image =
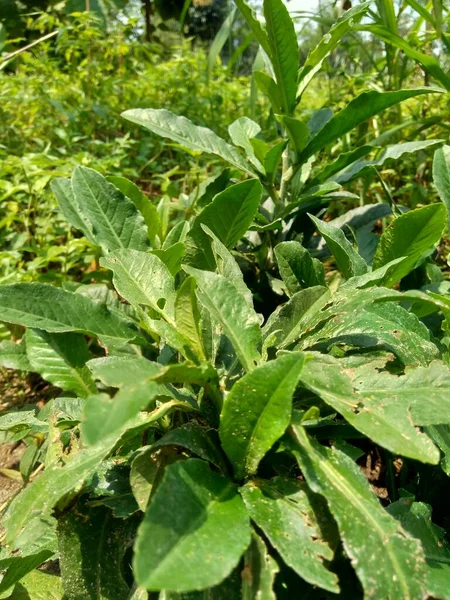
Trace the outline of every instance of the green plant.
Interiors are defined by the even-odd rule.
[[[28,408],[0,416],[0,430],[28,445],[19,467],[25,487],[7,507],[3,520],[6,544],[0,556],[2,595],[20,581],[30,595],[53,585],[57,598],[74,599],[169,599],[229,598],[262,599],[305,597],[449,598],[448,544],[441,526],[449,526],[442,499],[449,492],[450,378],[449,360],[450,306],[448,287],[432,257],[448,219],[450,167],[449,148],[438,141],[409,142],[391,147],[372,162],[359,162],[368,149],[356,148],[314,171],[312,157],[379,111],[430,89],[364,93],[334,116],[321,110],[308,125],[292,116],[299,97],[327,55],[354,20],[363,17],[367,4],[345,14],[298,71],[296,37],[282,0],[264,0],[266,27],[257,21],[245,1],[236,2],[272,63],[275,79],[263,71],[255,78],[268,95],[280,126],[281,140],[262,141],[257,124],[243,117],[229,127],[233,146],[215,134],[165,110],[131,110],[124,115],[192,151],[208,152],[228,162],[231,167],[181,199],[179,216],[169,228],[167,211],[157,209],[132,182],[120,176],[106,178],[90,167],[76,167],[71,178],[55,178],[51,184],[63,214],[104,256],[99,260],[114,285],[72,285],[66,289],[42,283],[0,285],[1,320],[26,330],[20,343],[2,341],[0,359],[4,366],[37,372],[64,392],[39,410]],[[407,152],[440,146],[434,158],[434,182],[443,201],[407,211],[387,196],[386,204],[362,206],[331,222],[318,218],[321,208],[349,193],[339,184]],[[364,456],[376,456],[386,473],[384,481],[370,477],[390,504],[386,511],[356,462]],[[62,579],[40,573],[33,579],[34,569],[53,558],[59,558]],[[372,232],[378,219],[392,219],[380,236]],[[326,244],[333,258],[321,261]],[[236,183],[238,172],[247,176]]]

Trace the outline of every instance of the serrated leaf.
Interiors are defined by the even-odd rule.
[[[436,464],[439,460],[439,452],[429,438],[414,427],[417,425],[429,425],[450,422],[450,404],[449,399],[450,371],[437,361],[427,368],[420,367],[408,369],[403,376],[392,375],[368,365],[359,368],[347,367],[334,357],[314,353],[308,355],[302,374],[301,384],[319,396],[336,410],[356,429],[366,435],[375,442],[394,453],[427,463]]]
[[[445,226],[446,210],[444,204],[433,204],[407,212],[396,218],[384,232],[381,237],[373,261],[373,268],[377,269],[397,258],[406,257],[389,276],[383,283],[387,287],[391,287],[411,271],[422,256],[426,253],[431,252],[440,239]]]
[[[447,226],[450,231],[450,146],[445,145],[435,152],[433,162],[433,182],[436,187],[440,197],[447,209]]]
[[[290,428],[290,447],[309,486],[314,492],[324,495],[338,526],[345,550],[348,555],[365,591],[365,595],[374,599],[397,598],[424,598],[426,594],[426,571],[422,548],[419,542],[407,534],[396,521],[384,510],[358,466],[346,455],[335,448],[329,449],[309,438],[302,426]]]
[[[152,498],[139,530],[135,546],[134,569],[137,582],[148,589],[155,590],[191,591],[210,587],[219,583],[232,572],[250,541],[250,528],[246,510],[235,486],[227,479],[210,470],[206,462],[196,459],[189,459],[166,467],[164,478]]]
[[[414,502],[409,498],[404,498],[388,506],[388,512],[399,521],[405,530],[420,541],[424,550],[427,567],[427,591],[430,596],[444,600],[450,600],[450,546],[446,540],[446,535],[444,530],[434,524],[431,519],[431,506],[421,502]]]
[[[117,314],[110,311],[107,307],[79,294],[67,291],[47,284],[35,283],[19,283],[0,286],[0,308],[4,321],[28,327],[37,328],[51,332],[68,332],[75,331],[126,342],[137,338],[139,334],[137,329],[130,323],[120,318]]]
[[[122,113],[122,117],[147,129],[158,135],[168,138],[191,150],[213,154],[218,156],[238,169],[254,175],[250,166],[240,155],[236,149],[208,128],[196,126],[187,118],[178,116],[165,109],[132,109]]]
[[[433,92],[440,93],[443,91],[435,88],[419,88],[415,89],[381,92],[373,90],[364,92],[351,101],[348,105],[329,120],[326,127],[322,127],[311,139],[299,158],[300,162],[304,162],[311,156],[328,144],[334,141],[353,129],[358,125],[381,111],[409,98]]]
[[[244,556],[244,567],[242,575],[242,597],[251,600],[276,600],[275,592],[273,588],[276,576],[279,571],[277,563],[269,554],[266,545],[260,536],[253,532],[251,543]]]
[[[200,293],[200,300],[212,315],[215,320],[222,326],[225,334],[231,342],[242,365],[246,371],[251,371],[261,360],[259,349],[261,342],[261,334],[257,315],[249,306],[245,298],[231,282],[221,275],[184,266],[184,270],[189,274],[195,277]]]
[[[101,174],[94,170],[86,167],[77,167],[74,171],[72,177],[72,187],[75,198],[81,212],[91,224],[93,238],[96,242],[105,252],[121,248],[132,248],[138,250],[146,250],[148,246],[148,235],[143,218],[133,203],[117,188],[106,180]]]
[[[72,391],[83,399],[96,391],[96,385],[86,364],[91,357],[86,341],[83,335],[75,333],[49,333],[44,331],[28,328],[25,336],[28,359],[32,370],[38,373],[46,380],[65,391]]]
[[[281,0],[264,0],[263,7],[270,50],[269,56],[272,64],[282,99],[283,113],[287,115],[291,114],[295,106],[297,90],[297,74],[299,66],[299,53],[298,44],[293,22],[285,5]]]
[[[122,563],[127,547],[131,545],[134,526],[133,521],[114,518],[110,510],[104,507],[90,507],[79,502],[74,510],[68,511],[58,519],[58,535],[59,555],[65,599],[73,600],[124,600],[130,591],[122,573]]]
[[[304,482],[277,478],[271,482],[257,480],[249,482],[240,490],[252,519],[268,538],[271,544],[280,554],[284,562],[300,576],[311,584],[335,593],[339,591],[336,575],[326,568],[324,561],[330,561],[333,557],[333,552],[323,537],[320,526],[311,501],[311,493]]]
[[[330,250],[334,257],[339,268],[347,279],[356,276],[364,275],[368,271],[368,266],[364,260],[353,247],[346,237],[342,230],[316,218],[312,215],[309,215],[319,232],[324,238]]]
[[[173,319],[175,294],[174,279],[165,264],[154,254],[141,252],[136,250],[118,250],[101,259],[101,265],[113,271],[113,282],[117,292],[135,307],[142,305],[149,307],[161,314]]]
[[[288,292],[291,296],[305,288],[316,286],[325,286],[325,280],[324,267],[320,261],[311,257],[310,253],[298,242],[292,241],[279,243],[274,249],[280,274],[287,288]]]
[[[234,384],[224,403],[220,421],[219,433],[223,448],[234,468],[236,478],[241,479],[247,474],[255,473],[260,461],[277,440],[282,436],[289,424],[292,410],[292,398],[300,376],[304,360],[303,353],[291,353],[279,357],[258,367],[252,372],[247,374]]]

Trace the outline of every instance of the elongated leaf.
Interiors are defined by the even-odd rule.
[[[310,134],[309,130],[306,124],[299,120],[291,117],[280,115],[279,119],[286,128],[289,137],[290,143],[297,156],[299,155],[306,145]]]
[[[170,139],[192,150],[216,155],[240,170],[253,174],[249,164],[242,158],[235,148],[226,142],[209,129],[197,126],[184,117],[177,116],[165,109],[133,109],[123,112],[121,116],[132,122],[142,126],[156,134]]]
[[[5,598],[4,594],[7,590],[11,591],[14,588],[15,584],[28,574],[48,560],[52,558],[54,552],[50,550],[42,550],[37,553],[22,557],[18,556],[2,561],[1,568],[6,570],[0,582],[0,594]],[[8,593],[7,597],[10,597]]]
[[[330,509],[337,523],[345,549],[368,597],[379,598],[423,598],[426,594],[426,572],[422,549],[418,541],[408,535],[395,520],[382,507],[364,476],[354,462],[342,452],[334,448],[328,449],[309,438],[304,429],[300,426],[291,428],[291,448],[308,483],[312,490],[325,496]]]
[[[275,114],[280,114],[283,109],[283,101],[280,89],[279,88],[273,78],[265,72],[255,70],[253,73],[254,80],[258,88],[269,100]]]
[[[36,283],[30,284],[22,283],[0,286],[0,308],[2,317],[4,321],[28,327],[37,328],[51,332],[69,332],[74,331],[101,336],[124,342],[137,338],[139,334],[136,328],[103,305],[96,302],[84,296],[46,284]]]
[[[120,248],[133,248],[137,250],[144,250],[148,248],[148,235],[143,218],[133,203],[117,188],[106,180],[101,174],[94,170],[86,167],[77,167],[72,176],[72,187],[74,196],[81,212],[90,223],[95,241],[105,251],[114,250]]]
[[[166,389],[153,382],[144,382],[122,388],[112,400],[105,394],[93,395],[85,401],[84,417],[81,427],[84,442],[91,446],[101,443],[112,435],[119,435],[126,430],[128,423],[134,419],[143,409],[150,408],[157,396],[169,394]]]
[[[364,275],[368,269],[366,262],[364,260],[353,247],[346,237],[342,230],[316,218],[313,215],[309,215],[319,232],[324,238],[344,276],[348,279],[354,276]]]
[[[315,286],[323,286],[325,282],[324,268],[322,264],[319,260],[312,258],[308,251],[298,242],[292,241],[288,242],[282,242],[275,247],[275,253],[281,277],[286,285],[289,295],[293,295],[303,289]]]
[[[124,177],[116,176],[111,176],[106,179],[117,188],[128,198],[132,201],[141,215],[143,216],[145,224],[147,226],[149,241],[153,246],[155,242],[155,237],[159,230],[159,216],[156,208],[148,197],[132,182]]]
[[[153,254],[141,252],[134,250],[118,250],[108,254],[108,256],[101,259],[101,265],[106,267],[113,271],[113,283],[119,294],[135,306],[143,305],[148,306],[172,319],[174,311],[175,290],[173,276],[161,260]]]
[[[374,151],[376,147],[369,145],[364,145],[345,153],[340,153],[334,161],[326,165],[314,178],[314,182],[322,183],[328,179],[333,177],[333,175],[343,170],[350,165],[355,162],[360,158]]]
[[[45,379],[65,391],[71,391],[83,398],[96,392],[96,386],[86,363],[91,357],[87,344],[83,335],[74,333],[50,333],[38,330],[27,329],[26,338],[27,354],[32,370],[38,373]]]
[[[438,191],[440,197],[447,209],[447,226],[450,231],[450,146],[446,145],[436,151],[434,156],[433,165],[433,181]]]
[[[277,600],[273,588],[276,575],[279,570],[277,563],[269,554],[266,545],[262,539],[253,531],[251,543],[244,556],[245,564],[242,576],[242,595],[249,600]]]
[[[332,560],[333,552],[323,537],[311,500],[311,494],[306,485],[295,480],[277,478],[271,482],[266,482],[257,480],[250,482],[241,488],[241,492],[252,519],[268,538],[270,542],[280,554],[286,564],[296,571],[301,577],[310,583],[332,592],[339,592],[336,575],[330,572],[324,564],[324,560]]]
[[[236,4],[261,47],[270,58],[271,54],[271,50],[267,33],[265,27],[258,19],[253,8],[248,4],[246,0],[235,0],[235,4]]]
[[[401,143],[393,145],[387,147],[377,159],[364,161],[356,161],[350,164],[331,178],[338,183],[345,183],[363,175],[370,170],[371,167],[382,167],[388,160],[397,160],[408,154],[426,150],[431,150],[443,144],[441,140],[424,140],[422,141]]]
[[[58,532],[59,555],[65,599],[70,600],[125,600],[130,589],[122,574],[122,563],[127,547],[132,544],[133,521],[113,518],[111,511],[104,507],[92,507],[78,503],[75,510],[67,511],[58,521]]]
[[[393,516],[398,519],[405,530],[420,541],[424,550],[427,569],[427,591],[430,596],[444,600],[450,600],[450,547],[445,538],[445,531],[434,524],[431,519],[431,506],[421,502],[414,502],[409,498],[404,498],[390,505],[387,511]]]
[[[260,161],[256,157],[252,144],[250,143],[250,139],[256,137],[261,130],[259,125],[246,117],[241,117],[232,123],[228,128],[229,135],[234,145],[244,149],[250,162],[254,165],[259,172],[264,173],[264,168]]]
[[[175,321],[178,332],[189,340],[191,348],[200,361],[206,361],[200,326],[200,313],[197,302],[196,293],[195,294],[196,283],[194,277],[187,277],[180,287],[177,292],[175,303]]]
[[[241,479],[247,474],[255,473],[259,463],[266,453],[283,434],[289,424],[292,410],[292,397],[301,373],[304,359],[302,353],[290,353],[262,365],[236,382],[231,391],[225,400],[221,416],[219,432],[223,447],[234,468],[236,478]]]
[[[297,88],[297,74],[299,66],[299,52],[297,40],[293,22],[285,5],[281,0],[265,0],[263,4],[270,50],[269,56],[271,60],[279,89],[281,94],[283,110],[284,114],[290,115],[295,107]]]
[[[30,520],[37,516],[45,516],[50,515],[51,511],[60,500],[75,489],[81,490],[85,481],[92,475],[99,464],[109,453],[117,442],[116,438],[109,438],[104,445],[82,450],[64,467],[54,466],[47,469],[17,496],[13,500],[3,518],[3,523],[6,533],[6,542],[11,545]]]
[[[24,577],[20,582],[20,586],[16,586],[15,590],[8,600],[59,600],[63,595],[63,590],[61,580],[59,576],[43,572],[38,570],[34,570]]]
[[[422,256],[426,253],[431,252],[440,239],[445,226],[446,211],[444,204],[433,204],[405,213],[393,221],[381,237],[373,261],[373,268],[377,269],[394,260],[401,257],[406,257],[387,277],[383,283],[386,287],[390,287],[411,271]]]
[[[153,378],[155,376],[159,375],[164,371],[164,367],[158,363],[150,361],[142,357],[109,356],[90,360],[87,365],[92,372],[96,379],[100,380],[105,386],[119,388],[125,386],[131,386],[136,383]]]
[[[231,34],[236,12],[236,8],[232,8],[222,24],[213,41],[211,44],[208,56],[208,77],[211,77],[212,71],[223,48]]]
[[[323,36],[316,48],[310,52],[304,64],[299,73],[299,85],[297,95],[300,96],[304,91],[316,73],[320,70],[325,59],[334,51],[341,41],[344,36],[364,17],[368,10],[370,2],[365,2],[343,13],[341,17],[330,29],[327,34]]]
[[[402,90],[390,92],[384,92],[372,91],[364,92],[354,99],[348,105],[329,120],[326,127],[321,128],[315,136],[309,142],[299,158],[300,162],[304,162],[311,156],[328,144],[342,136],[353,129],[358,125],[381,111],[409,98],[414,97],[428,93],[440,93],[443,91],[435,88],[416,88],[418,89]]]
[[[90,242],[96,244],[96,242],[92,230],[92,226],[90,222],[81,210],[73,192],[71,180],[63,177],[56,177],[51,182],[51,188],[57,200],[62,213],[70,225],[82,232]]]
[[[196,459],[188,459],[167,467],[163,480],[152,498],[139,530],[135,547],[134,570],[137,582],[148,589],[156,590],[191,591],[216,585],[231,573],[250,541],[250,531],[247,513],[235,486],[227,479],[210,470],[206,462]]]
[[[223,276],[185,266],[184,270],[195,277],[200,291],[200,300],[216,320],[223,328],[225,334],[231,342],[242,365],[246,371],[251,371],[261,360],[259,349],[261,342],[261,334],[257,315],[249,306],[246,300],[234,285]]]
[[[439,461],[439,452],[426,435],[415,429],[414,425],[427,425],[450,422],[450,403],[448,399],[448,390],[450,383],[450,372],[439,362],[434,363],[428,368],[419,367],[408,369],[403,376],[392,375],[387,372],[380,373],[373,367],[347,368],[331,356],[315,354],[306,361],[302,375],[302,385],[314,392],[341,414],[352,426],[395,454],[403,455],[423,462],[435,464]]]
[[[407,40],[379,24],[365,25],[359,27],[360,30],[369,31],[387,43],[401,50],[404,54],[417,63],[427,72],[444,86],[446,90],[450,90],[450,79],[447,74],[443,71],[437,59],[432,55],[421,52],[409,44]]]
[[[206,257],[208,267],[214,268],[214,260],[212,256],[210,239],[201,226],[207,226],[228,249],[234,247],[247,231],[259,207],[262,194],[262,186],[258,180],[252,179],[236,184],[228,188],[216,196],[212,202],[205,207],[201,213],[197,216],[189,233],[189,237],[194,241],[197,247],[201,249]],[[194,261],[190,263],[198,265],[198,261]]]

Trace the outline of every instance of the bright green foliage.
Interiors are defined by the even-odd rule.
[[[421,121],[421,140],[403,140],[409,133],[396,120],[404,100],[413,114],[435,88],[385,84],[381,73],[375,89],[339,98],[309,115],[306,92],[323,65],[332,65],[340,50],[376,12],[366,2],[345,13],[306,56],[283,0],[263,0],[263,23],[244,0],[235,3],[266,57],[256,59],[254,81],[274,113],[259,122],[254,103],[252,118],[230,119],[228,142],[221,118],[215,134],[200,112],[195,123],[164,108],[130,108],[124,118],[173,142],[165,156],[185,148],[189,158],[171,158],[169,175],[139,145],[138,127],[127,140],[137,163],[129,178],[141,175],[144,192],[115,167],[106,178],[80,157],[71,178],[56,177],[51,184],[63,215],[75,230],[73,241],[90,251],[90,265],[80,281],[62,277],[56,283],[9,283],[0,286],[1,366],[34,372],[58,388],[42,409],[32,405],[0,416],[1,439],[27,446],[18,469],[5,473],[23,481],[23,489],[5,506],[0,591],[19,597],[82,599],[129,600],[269,600],[324,597],[422,600],[449,597],[447,509],[450,445],[449,286],[442,268],[443,236],[449,200],[447,146],[423,132],[437,124],[433,117]],[[406,206],[389,160],[411,161],[435,149],[434,178],[442,202]],[[392,2],[376,2],[383,40],[398,46],[445,84],[432,56],[427,61],[396,40],[401,31]],[[62,575],[41,577],[40,564],[57,558]],[[196,165],[200,152],[214,157],[207,180]],[[389,84],[399,83],[392,71],[398,60],[390,49],[386,54]],[[215,60],[236,10],[224,25],[210,56]],[[186,109],[195,97],[174,86]],[[438,21],[422,6],[419,15],[438,29]],[[188,165],[182,193],[177,181]],[[151,165],[156,179],[149,182],[145,169]]]

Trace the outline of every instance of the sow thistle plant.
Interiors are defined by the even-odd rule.
[[[324,166],[317,159],[322,150],[380,111],[406,99],[441,90],[425,88],[361,94],[335,115],[322,109],[306,124],[293,116],[304,91],[330,52],[369,9],[365,3],[345,13],[299,69],[297,41],[292,22],[282,0],[264,0],[264,25],[243,0],[235,0],[265,54],[267,70],[254,73],[256,84],[268,97],[279,125],[280,139],[271,144],[262,139],[258,124],[244,117],[230,125],[231,144],[211,132],[163,109],[129,110],[123,116],[189,149],[216,155],[230,167],[182,200],[186,216],[167,231],[166,207],[157,209],[133,183],[119,176],[107,178],[85,166],[76,168],[71,179],[55,179],[53,189],[66,220],[102,251],[101,266],[111,275],[112,284],[54,286],[22,283],[0,286],[1,320],[26,328],[21,343],[2,342],[1,363],[37,373],[63,391],[40,410],[28,408],[0,416],[0,427],[6,439],[27,444],[20,466],[24,486],[3,513],[4,542],[0,557],[2,598],[26,590],[30,597],[82,599],[249,599],[355,597],[386,599],[450,598],[450,550],[443,530],[432,522],[431,507],[397,484],[392,464],[403,464],[402,471],[449,475],[450,375],[449,366],[450,296],[431,259],[448,221],[450,201],[450,149],[437,140],[404,143],[379,149],[370,144],[355,148]],[[443,202],[407,212],[390,203],[360,207],[329,223],[317,217],[334,199],[352,197],[341,185],[402,155],[426,148],[436,149],[433,179]],[[382,505],[356,461],[375,447],[392,470],[391,503]],[[239,265],[245,264],[249,283],[266,278],[281,294],[274,309],[260,297],[267,318],[255,311],[252,292],[263,293],[257,283],[248,287]],[[340,277],[327,278],[321,257],[329,249]],[[45,562],[59,560],[60,576],[36,570]],[[381,236],[372,233],[377,221],[389,215],[396,211]],[[409,282],[423,279],[423,289],[412,289]]]

